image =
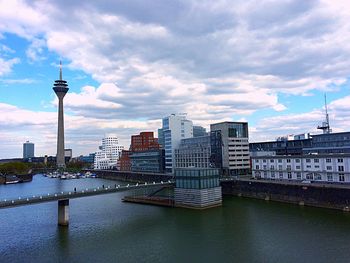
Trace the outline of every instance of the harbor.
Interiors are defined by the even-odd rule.
[[[57,204],[53,202],[2,210],[0,216],[2,224],[0,235],[1,241],[0,252],[1,260],[8,262],[41,262],[48,258],[54,262],[110,262],[114,260],[121,262],[161,262],[166,258],[168,262],[214,262],[309,262],[328,263],[332,258],[339,262],[347,262],[350,255],[348,247],[350,232],[349,214],[327,209],[307,207],[232,196],[223,198],[223,206],[201,211],[150,205],[141,205],[121,201],[128,193],[112,193],[111,194],[74,199],[70,203],[70,228],[57,228]],[[117,184],[126,186],[127,182],[88,177],[84,180],[55,180],[39,175],[33,177],[31,184],[0,185],[0,199],[15,197],[19,195],[28,196],[46,192],[72,191],[75,186],[79,190]]]

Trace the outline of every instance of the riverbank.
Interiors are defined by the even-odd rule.
[[[268,201],[273,201],[296,204],[303,206],[309,206],[335,209],[350,212],[350,185],[334,184],[326,184],[310,183],[308,184],[296,182],[263,180],[243,179],[237,179],[239,180],[223,181],[221,183],[223,195],[232,195],[242,197],[246,197],[265,200]]]

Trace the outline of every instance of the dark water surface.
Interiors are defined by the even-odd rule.
[[[57,202],[47,203],[0,210],[0,262],[212,262],[350,262],[350,214],[325,209],[302,207],[287,204],[232,197],[225,198],[222,207],[203,211],[199,211],[133,204],[120,202],[126,192],[70,200],[70,226],[66,228],[57,226]],[[0,186],[0,199],[37,194],[57,192],[104,185],[114,185],[114,181],[99,179],[62,180],[45,178],[37,174],[31,183]]]

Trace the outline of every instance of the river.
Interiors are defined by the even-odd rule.
[[[125,203],[120,200],[127,192],[104,195],[70,200],[70,225],[66,228],[57,226],[57,202],[53,202],[0,210],[0,262],[180,262],[344,262],[350,262],[350,214],[331,210],[234,197],[225,197],[222,207],[202,211]],[[106,185],[115,185],[114,181],[90,178],[75,180],[63,180],[46,178],[37,174],[30,183],[10,185],[0,185],[0,199],[57,192]]]

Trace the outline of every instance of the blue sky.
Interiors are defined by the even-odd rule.
[[[70,90],[65,99],[66,148],[73,148],[73,155],[87,154],[97,150],[101,138],[108,133],[116,134],[124,146],[129,147],[130,135],[147,130],[156,131],[161,124],[160,118],[172,113],[186,112],[193,123],[208,128],[210,123],[228,120],[249,122],[251,141],[271,140],[279,136],[309,132],[317,133],[316,127],[324,118],[324,93],[327,93],[332,131],[348,131],[350,127],[349,79],[350,71],[350,5],[345,1],[312,0],[308,1],[259,1],[255,0],[245,1],[164,1],[156,0],[148,2],[139,0],[121,1],[104,0],[100,1],[6,1],[0,0],[0,146],[0,158],[20,157],[24,140],[30,140],[36,144],[36,156],[55,155],[56,134],[57,102],[51,86],[58,77],[58,63],[62,59],[64,79],[68,81]]]

